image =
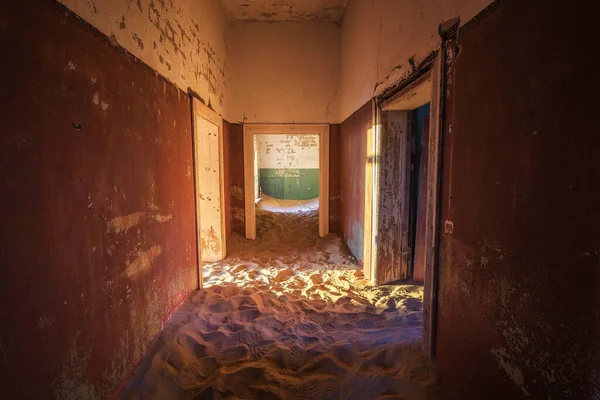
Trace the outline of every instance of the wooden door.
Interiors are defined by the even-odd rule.
[[[199,112],[195,117],[195,162],[196,170],[197,210],[199,230],[199,236],[202,261],[214,262],[223,259],[225,255],[225,250],[222,188],[220,131],[219,126],[203,117]]]
[[[378,179],[377,210],[376,217],[377,225],[375,229],[376,262],[375,283],[380,284],[388,283],[408,278],[411,252],[409,245],[409,195],[410,191],[411,117],[410,112],[404,111],[382,111],[379,153],[377,171]]]

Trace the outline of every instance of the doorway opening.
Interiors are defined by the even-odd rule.
[[[314,208],[318,208],[318,235],[322,237],[329,233],[329,126],[325,124],[321,125],[298,125],[246,124],[244,128],[244,158],[246,239],[257,239],[256,207],[266,207],[272,211],[291,212]]]
[[[369,276],[373,283],[380,285],[405,281],[423,285],[423,324],[422,347],[428,357],[433,359],[437,277],[437,246],[439,227],[439,182],[441,163],[440,111],[442,83],[442,55],[439,50],[427,65],[422,66],[414,78],[401,84],[390,93],[373,101],[374,117],[373,129],[369,131],[367,145],[371,162],[367,169],[367,179],[366,204],[372,204],[365,211],[365,276]]]
[[[299,214],[309,211],[317,214],[319,206],[319,136],[314,134],[297,134],[293,135],[283,134],[258,134],[254,136],[255,150],[254,173],[255,190],[256,196],[257,218],[264,217],[268,218],[269,213]],[[269,226],[263,223],[257,223],[257,235],[261,235],[260,230]]]
[[[223,153],[222,118],[204,104],[192,93],[193,152],[195,185],[196,221],[197,234],[198,272],[199,287],[202,287],[202,262],[212,262],[222,260],[226,254],[225,205],[223,177]]]
[[[427,178],[430,108],[430,102],[427,103],[411,111],[412,129],[412,135],[414,144],[412,155],[409,208],[410,231],[409,232],[409,247],[412,251],[411,260],[409,267],[412,272],[412,277],[415,282],[423,283],[425,278],[425,245]]]

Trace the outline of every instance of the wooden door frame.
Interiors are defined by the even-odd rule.
[[[243,124],[244,168],[245,225],[246,239],[256,239],[256,215],[254,193],[254,135],[263,134],[276,134],[295,135],[310,134],[319,136],[319,235],[323,237],[329,233],[329,146],[330,139],[329,132],[329,124]]]
[[[198,144],[196,128],[198,117],[199,117],[209,122],[218,128],[219,176],[220,186],[219,190],[220,198],[220,213],[221,237],[219,238],[221,246],[220,257],[222,260],[226,255],[226,244],[225,199],[224,166],[223,122],[222,117],[213,110],[204,104],[202,100],[194,91],[188,90],[190,98],[190,105],[192,117],[192,159],[194,183],[194,194],[196,225],[196,244],[197,260],[198,282],[198,288],[201,289],[203,285],[202,268],[201,223],[200,203],[197,198],[200,194],[200,186],[199,177],[196,170],[197,164],[196,159],[198,152],[197,148]]]
[[[378,204],[379,194],[379,178],[377,157],[380,152],[380,128],[381,114],[374,98],[371,103],[373,123],[371,129],[367,129],[366,148],[365,179],[364,231],[363,244],[363,273],[366,279],[374,283],[376,279],[377,252],[376,237],[378,217],[378,208],[373,204]]]
[[[443,84],[443,74],[444,54],[440,47],[432,56],[429,64],[422,67],[420,73],[408,82],[402,82],[396,88],[392,90],[393,94],[383,95],[375,99],[373,126],[380,128],[382,110],[404,98],[409,98],[413,96],[418,87],[431,79],[431,91],[429,101],[431,105],[428,152],[428,159],[425,232],[425,274],[423,304],[423,323],[422,346],[427,357],[433,359],[435,355],[435,332],[437,309],[438,264],[438,254],[440,226],[439,217],[440,213],[441,175],[442,128]],[[370,258],[371,268],[375,275],[377,271],[376,258],[371,254]],[[374,187],[373,192],[376,196],[378,192],[378,181],[374,178],[373,183]],[[376,208],[372,213],[372,218],[378,217]],[[380,132],[376,132],[376,137],[380,137]]]

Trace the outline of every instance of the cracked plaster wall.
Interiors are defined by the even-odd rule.
[[[461,399],[513,400],[526,399],[600,399],[600,293],[598,289],[600,258],[598,215],[600,169],[597,162],[598,125],[593,116],[600,100],[599,60],[588,51],[595,46],[596,18],[592,1],[566,8],[561,0],[506,1],[493,5],[468,26],[463,26],[446,46],[442,184],[440,222],[454,229],[440,232],[436,358],[442,380],[452,387]]]
[[[344,120],[374,96],[398,82],[412,72],[409,60],[412,56],[417,65],[439,46],[438,25],[459,15],[462,23],[466,23],[489,4],[491,0],[399,1],[377,0],[349,0],[342,27],[341,52],[340,100],[340,120]]]
[[[225,96],[227,85],[227,45],[225,41],[225,32],[227,28],[227,19],[219,1],[211,0],[58,0],[63,4],[110,38],[113,44],[118,44],[185,91],[190,87],[196,92],[220,114],[225,115],[227,106]]]
[[[231,69],[228,98],[231,99],[231,122],[262,123],[330,123],[339,121],[338,89],[340,65],[340,25],[324,22],[288,22],[266,23],[234,22],[229,33],[230,53],[229,64]]]

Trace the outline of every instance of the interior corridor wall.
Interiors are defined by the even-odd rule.
[[[352,253],[361,264],[363,262],[364,240],[365,196],[365,168],[367,160],[367,131],[372,128],[373,115],[372,110],[372,102],[368,101],[341,124],[340,139],[340,191],[341,225],[342,235]]]
[[[412,73],[413,65],[417,65],[439,46],[438,26],[443,22],[459,16],[463,25],[493,1],[491,0],[404,1],[376,0],[349,0],[342,26],[341,43],[341,67],[339,88],[340,102],[339,120],[343,121],[368,101]]]
[[[244,190],[244,172],[243,149],[243,126],[240,124],[234,124],[224,121],[224,137],[228,137],[229,147],[229,157],[226,157],[226,164],[225,169],[228,170],[228,176],[225,180],[229,179],[229,193],[230,205],[228,214],[231,219],[231,230],[243,236],[245,235],[245,213]]]
[[[184,91],[190,87],[219,114],[227,118],[227,100],[226,95],[229,76],[225,34],[228,26],[226,15],[219,0],[185,0],[169,1],[141,0],[117,1],[95,0],[58,0],[78,15],[110,38],[111,42],[124,48]]]
[[[599,286],[600,256],[600,189],[600,167],[596,158],[600,142],[596,115],[600,100],[599,59],[595,56],[597,23],[594,1],[568,5],[558,0],[510,1],[503,2],[496,11],[459,31],[457,44],[445,53],[452,56],[446,70],[446,100],[444,117],[443,182],[439,268],[439,302],[436,351],[443,382],[453,386],[460,399],[600,399],[600,295]]]
[[[2,210],[0,217],[0,389],[3,398],[68,398],[107,399],[120,383],[128,377],[170,315],[197,286],[197,273],[190,103],[187,95],[129,54],[111,44],[109,39],[54,1],[0,2],[0,46],[6,54],[1,63],[0,124],[0,187]]]
[[[230,73],[228,98],[231,99],[231,111],[227,119],[233,123],[339,123],[339,95],[338,91],[340,67],[340,26],[333,23],[323,22],[250,22],[234,21],[227,34],[229,57],[228,62]]]
[[[341,190],[340,186],[341,160],[341,124],[330,124],[330,141],[329,164],[330,181],[329,190],[329,209],[330,213],[329,224],[330,233],[342,233],[341,228]]]
[[[257,157],[258,175],[262,193],[278,199],[304,200],[317,198],[319,194],[319,135],[302,135],[270,134],[268,135],[257,135]]]

